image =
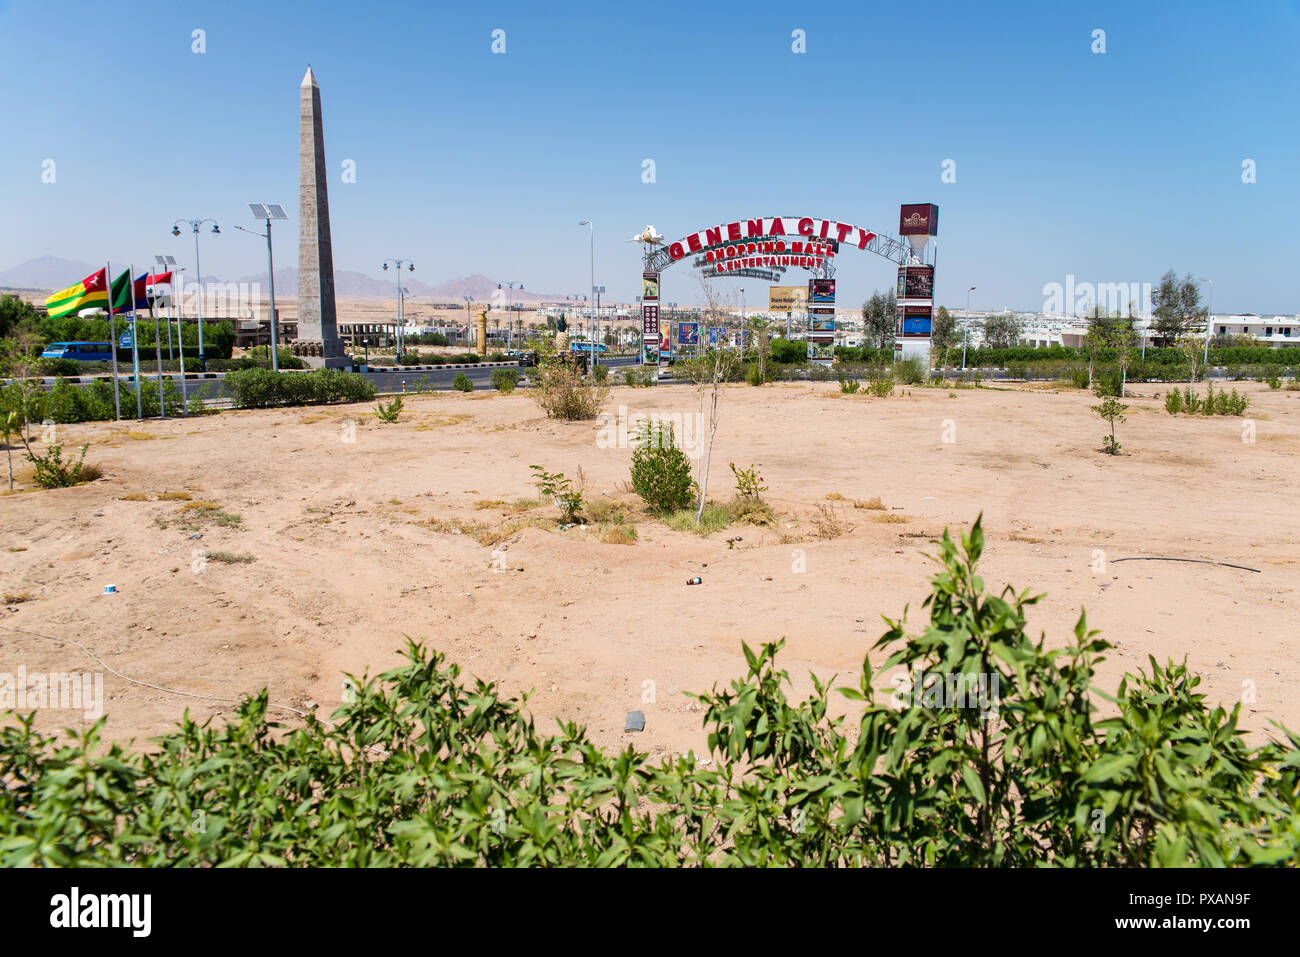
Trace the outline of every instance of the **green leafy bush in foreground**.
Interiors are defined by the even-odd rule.
[[[868,657],[858,687],[839,690],[853,702],[847,717],[829,717],[830,688],[815,678],[807,700],[790,701],[788,676],[775,665],[782,641],[745,651],[749,672],[728,688],[699,694],[713,766],[703,766],[694,753],[655,760],[631,747],[607,754],[571,721],[543,736],[519,703],[483,681],[465,682],[442,655],[410,643],[405,664],[372,680],[362,677],[330,726],[311,718],[294,731],[268,721],[266,692],[242,703],[236,720],[219,727],[185,720],[146,754],[102,744],[103,720],[63,744],[33,731],[31,717],[7,717],[0,738],[0,864],[7,865],[794,865],[1294,865],[1300,840],[1300,740],[1249,747],[1237,727],[1238,709],[1208,708],[1185,665],[1151,663],[1151,673],[1126,676],[1114,698],[1092,689],[1093,669],[1107,645],[1079,619],[1071,645],[1052,651],[1026,633],[1025,611],[1041,596],[988,592],[976,572],[984,538],[979,523],[956,544],[945,534],[921,633],[895,620],[874,647],[894,649],[882,665],[925,677],[894,706],[872,687],[877,677]],[[945,702],[961,674],[982,691]],[[1111,701],[1112,717],[1098,718],[1092,695]]]

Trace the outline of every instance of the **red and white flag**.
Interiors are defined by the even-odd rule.
[[[172,299],[172,271],[160,274],[153,274],[146,277],[146,296],[154,306],[170,306]]]

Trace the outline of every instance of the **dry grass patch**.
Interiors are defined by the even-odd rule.
[[[601,534],[599,540],[604,543],[618,545],[632,545],[637,541],[636,527],[627,523],[606,528]]]
[[[485,545],[493,544],[505,536],[499,530],[485,523],[477,522],[468,522],[458,519],[441,519],[432,517],[421,524],[440,534],[465,535],[472,538],[480,544]]]
[[[5,549],[9,552],[20,552],[25,551],[28,549],[24,546],[10,546]]]
[[[913,519],[909,516],[891,513],[884,513],[871,517],[874,522],[885,524],[907,524]]]
[[[9,605],[17,604],[34,600],[36,596],[28,592],[21,592],[19,593],[6,593],[3,597],[3,603]]]
[[[828,540],[837,538],[853,530],[853,525],[842,520],[831,505],[820,504],[812,517],[814,537],[824,540]]]
[[[767,527],[775,526],[776,520],[776,515],[768,504],[760,500],[738,497],[731,502],[730,510],[733,520],[739,523]]]
[[[149,499],[148,495],[140,492],[133,492],[120,497],[120,500],[127,501],[148,501]]]
[[[846,497],[837,492],[830,492],[825,497],[827,501],[845,501]]]
[[[158,500],[161,501],[175,500],[180,501],[190,501],[192,497],[189,492],[179,491],[165,491],[158,494]]]
[[[245,564],[255,562],[256,557],[248,553],[234,553],[226,551],[214,551],[205,553],[206,561],[230,564]]]
[[[869,500],[854,500],[853,504],[855,509],[873,510],[882,511],[886,509],[879,497],[875,497]]]
[[[588,518],[593,522],[600,524],[626,524],[630,519],[630,507],[621,501],[603,496],[585,504],[584,511]]]

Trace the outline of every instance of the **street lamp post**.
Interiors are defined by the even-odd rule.
[[[590,231],[590,268],[592,296],[596,296],[596,285],[594,281],[594,223],[591,221],[581,221],[578,226],[588,226]],[[589,363],[590,369],[589,369],[592,380],[594,381],[594,361]],[[594,299],[589,301],[594,305]],[[589,323],[589,329],[593,328]]]
[[[1205,368],[1208,378],[1208,352],[1213,321],[1213,295],[1214,285],[1213,280],[1205,277],[1201,277],[1201,282],[1208,282],[1210,286],[1209,302],[1207,311],[1206,330],[1203,363],[1203,368]]]
[[[502,290],[503,286],[509,290],[508,294],[507,317],[507,351],[510,352],[513,335],[511,314],[513,310],[513,291],[516,287],[522,291],[525,285],[521,282],[510,281],[503,283],[498,282],[498,290]]]
[[[183,222],[191,225],[194,234],[196,270],[199,362],[200,371],[206,371],[203,332],[202,301],[202,283],[198,237],[201,226],[207,223],[212,223],[211,234],[220,235],[219,225],[213,219],[201,219],[189,220],[181,218],[174,221],[172,235],[178,237],[182,234],[178,225]]]
[[[978,287],[973,285],[968,288],[968,302],[963,324],[963,342],[962,369],[963,375],[966,369],[966,355],[968,328],[970,319],[971,303],[971,293]]]
[[[255,218],[265,221],[267,230],[263,237],[267,240],[270,308],[270,349],[272,370],[278,374],[278,326],[276,313],[272,240],[272,220],[287,220],[282,206],[275,204],[257,204],[249,203],[250,208]],[[236,228],[254,235],[263,236],[262,234],[238,225]]]
[[[400,271],[403,265],[407,265],[408,271],[414,271],[414,265],[411,260],[401,259],[389,259],[384,261],[382,269],[388,271],[390,263],[394,265],[396,273],[397,301],[397,350],[399,365],[404,351],[404,321],[402,313],[402,291],[400,283]]]

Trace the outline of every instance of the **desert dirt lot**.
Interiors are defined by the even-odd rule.
[[[342,674],[393,667],[406,636],[421,639],[511,694],[536,689],[529,705],[544,730],[560,716],[587,724],[598,742],[660,752],[706,748],[700,715],[680,692],[725,684],[745,671],[741,644],[787,637],[781,660],[802,696],[811,687],[808,672],[856,685],[864,653],[907,604],[919,628],[935,535],[985,514],[985,581],[1048,593],[1030,617],[1052,644],[1066,644],[1080,609],[1117,647],[1101,667],[1102,688],[1155,657],[1188,657],[1211,698],[1229,705],[1253,689],[1243,722],[1257,737],[1272,718],[1300,728],[1297,645],[1300,394],[1247,383],[1257,440],[1243,443],[1243,419],[1169,417],[1146,384],[1118,433],[1126,454],[1114,459],[1098,452],[1104,424],[1087,409],[1096,399],[1075,391],[915,389],[888,399],[842,396],[833,384],[726,388],[712,461],[711,499],[730,500],[734,483],[726,463],[758,463],[780,520],[774,529],[737,525],[703,539],[638,513],[626,486],[631,450],[599,439],[602,424],[548,421],[528,396],[441,394],[411,398],[399,424],[381,424],[366,406],[237,412],[181,421],[60,426],[65,448],[86,442],[104,477],[83,487],[0,496],[0,578],[9,603],[0,624],[81,642],[118,672],[164,688],[232,698],[269,686],[272,701],[329,715],[344,694]],[[623,500],[638,534],[633,545],[601,542],[602,528],[558,530],[556,508],[511,509],[511,503],[534,498],[530,464],[587,477],[588,498]],[[201,718],[234,706],[135,685],[109,674],[104,679],[109,736],[140,741],[169,727],[186,708]],[[0,630],[0,673],[99,670],[78,647]],[[607,410],[692,415],[698,407],[693,388],[612,389]],[[829,505],[847,531],[836,539],[815,539],[817,505]],[[1116,560],[1136,555],[1199,558],[1250,566],[1260,573],[1212,565]],[[53,711],[37,719],[45,729],[87,724],[79,712]],[[643,734],[623,735],[628,709],[647,714]],[[1093,570],[1099,548],[1109,562],[1103,574]],[[885,510],[853,507],[878,496]],[[165,491],[187,493],[191,500],[157,498]],[[256,560],[223,563],[221,552]]]

